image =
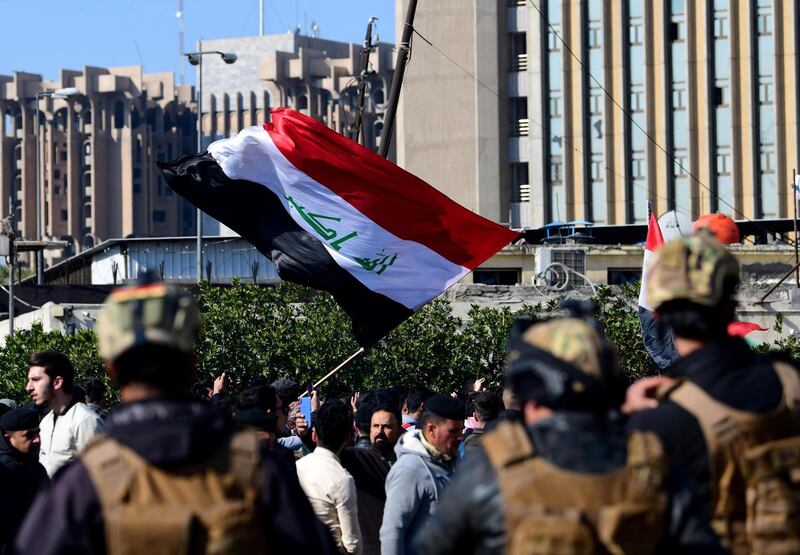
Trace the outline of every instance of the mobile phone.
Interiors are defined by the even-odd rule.
[[[300,399],[301,404],[300,409],[301,413],[304,417],[308,426],[311,427],[311,400],[310,396],[305,396]]]

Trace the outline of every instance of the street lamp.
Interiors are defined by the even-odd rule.
[[[199,51],[184,54],[191,65],[198,66],[198,70],[197,131],[198,135],[197,140],[197,145],[198,153],[203,152],[202,111],[202,60],[204,55],[215,54],[220,55],[223,61],[227,64],[231,64],[235,63],[237,59],[237,55],[229,52],[213,51]],[[198,207],[196,211],[197,223],[196,254],[196,268],[197,282],[200,283],[202,279],[202,212]]]
[[[56,99],[69,99],[81,93],[76,87],[68,87],[55,90],[46,90],[40,91],[35,94],[35,118],[34,125],[35,147],[36,176],[35,201],[36,213],[35,224],[36,228],[35,233],[35,239],[40,242],[42,238],[42,215],[40,166],[39,115],[39,99],[46,97],[50,97]],[[43,249],[38,249],[36,254],[37,260],[37,285],[43,285],[43,274],[44,266]]]

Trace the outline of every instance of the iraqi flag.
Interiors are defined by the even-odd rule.
[[[203,155],[190,155],[159,166],[171,188],[190,202],[241,235],[275,263],[280,279],[330,292],[351,319],[358,344],[368,347],[520,235],[470,212],[418,178],[313,119],[287,108],[271,110],[272,123],[245,129],[235,137],[214,142]]]
[[[664,239],[655,215],[648,204],[648,227],[643,262],[638,311],[643,340],[646,350],[658,368],[663,369],[671,365],[678,357],[671,333],[668,328],[656,319],[652,308],[647,302],[647,276],[650,260],[657,249],[664,245]]]

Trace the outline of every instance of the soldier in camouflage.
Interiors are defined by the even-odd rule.
[[[627,440],[615,409],[621,404],[625,387],[613,353],[586,306],[573,305],[571,316],[542,322],[518,321],[511,335],[506,369],[507,383],[520,402],[523,422],[504,421],[482,438],[480,444],[457,470],[436,511],[417,538],[417,552],[429,554],[460,553],[490,554],[511,553],[541,554],[600,553],[718,553],[719,545],[707,523],[699,519],[689,492],[672,490],[662,446],[654,434],[635,434]]]
[[[201,316],[189,292],[160,283],[152,282],[114,290],[106,301],[96,323],[99,354],[106,361],[108,373],[118,387],[122,405],[108,416],[105,435],[89,445],[77,461],[56,475],[52,489],[39,496],[25,522],[15,547],[21,553],[113,553],[263,553],[267,550],[288,553],[331,553],[336,551],[327,532],[315,516],[292,468],[269,451],[262,450],[257,436],[250,432],[236,432],[230,419],[211,404],[190,398],[189,390],[197,370],[193,350],[200,333]]]
[[[754,353],[743,340],[728,335],[727,328],[734,319],[736,305],[735,294],[739,281],[739,265],[734,256],[708,234],[678,239],[656,251],[648,275],[648,296],[658,318],[671,329],[680,359],[665,371],[668,376],[641,380],[629,388],[626,412],[633,413],[627,425],[631,432],[654,432],[661,438],[672,464],[671,472],[695,491],[715,530],[726,546],[736,553],[764,553],[744,529],[756,530],[761,524],[746,521],[765,504],[746,503],[746,495],[754,502],[759,498],[756,491],[746,494],[751,474],[744,467],[758,465],[753,457],[746,464],[747,450],[763,443],[793,435],[797,432],[797,413],[789,408],[800,396],[800,380],[793,366]],[[798,510],[798,491],[784,502],[776,498],[771,501],[773,525],[766,526],[782,548],[772,553],[800,552]],[[766,464],[763,476],[773,476],[773,469]],[[784,525],[795,530],[793,541],[790,533],[780,530]],[[771,446],[761,450],[763,455],[772,455]],[[786,469],[774,469],[774,475],[786,473]],[[781,491],[776,482],[769,486],[776,492]],[[800,466],[796,453],[789,458]]]

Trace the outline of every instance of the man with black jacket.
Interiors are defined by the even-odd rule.
[[[800,381],[795,367],[754,353],[744,341],[727,334],[728,324],[734,320],[736,302],[734,297],[739,281],[739,265],[734,256],[709,236],[701,235],[676,240],[657,250],[647,277],[648,300],[658,317],[672,332],[679,358],[666,372],[667,377],[644,379],[630,387],[627,406],[632,415],[628,425],[629,430],[655,432],[665,445],[675,472],[686,476],[725,545],[738,552],[751,552],[753,547],[747,537],[745,519],[756,503],[746,500],[741,465],[725,453],[736,453],[740,448],[799,435],[800,425],[797,409],[785,408],[786,400],[800,393]],[[772,518],[788,525],[788,536],[783,536],[778,525],[769,534],[775,545],[788,546],[789,536],[799,537],[797,512],[777,503]],[[722,480],[727,480],[731,487],[726,491]],[[656,408],[636,411],[649,405]]]
[[[0,554],[5,553],[12,543],[25,515],[33,502],[38,491],[50,481],[44,468],[38,461],[40,440],[39,433],[39,414],[37,410],[25,407],[11,410],[0,416],[0,483]]]
[[[197,548],[198,552],[245,553],[277,552],[282,553],[335,553],[330,536],[315,515],[294,474],[279,457],[261,448],[255,434],[235,431],[230,418],[210,404],[191,399],[189,392],[197,366],[192,351],[199,334],[201,316],[189,293],[158,282],[117,289],[109,297],[96,322],[99,355],[106,361],[108,373],[120,388],[121,407],[109,414],[104,436],[91,444],[75,462],[56,475],[52,489],[37,498],[14,544],[20,553],[148,553],[156,545],[164,553]]]
[[[458,469],[433,514],[416,539],[416,552],[430,555],[471,553],[484,555],[514,552],[538,552],[535,547],[554,546],[562,553],[720,553],[718,541],[694,503],[690,491],[670,481],[660,442],[651,434],[640,434],[628,441],[613,410],[621,404],[625,390],[613,354],[594,321],[586,316],[586,307],[573,307],[574,316],[541,322],[518,320],[510,338],[506,372],[508,383],[521,405],[521,421],[504,420],[486,435]]]

